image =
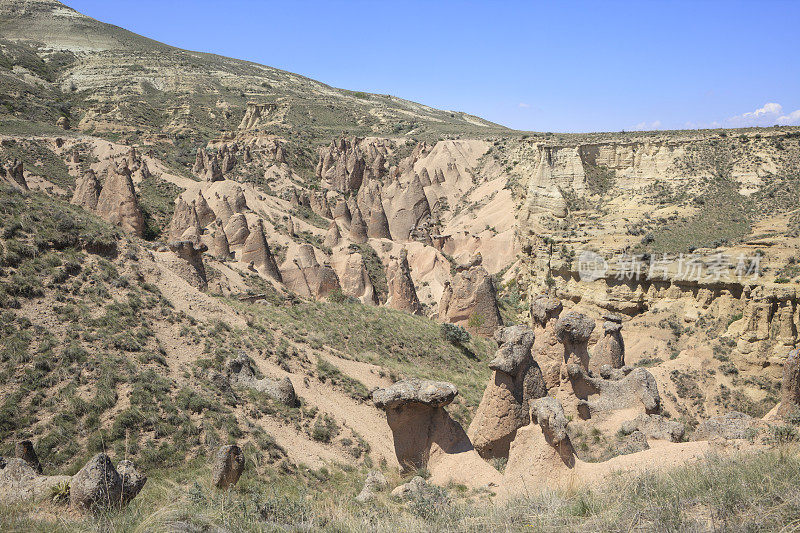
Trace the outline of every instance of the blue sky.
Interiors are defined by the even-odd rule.
[[[800,125],[800,1],[652,1],[536,2],[304,1],[64,0],[68,5],[90,16],[179,47],[250,60],[308,76],[337,87],[399,96],[439,108],[465,111],[514,128],[539,131],[580,132],[787,124]]]

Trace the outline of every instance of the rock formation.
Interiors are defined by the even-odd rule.
[[[337,246],[340,242],[341,236],[338,226],[336,222],[332,222],[328,229],[325,237],[323,243],[324,246],[331,249]]]
[[[349,237],[350,240],[358,244],[364,243],[368,241],[367,227],[364,221],[360,210],[357,204],[353,203],[351,210],[351,219]]]
[[[387,270],[387,274],[388,297],[386,305],[392,308],[408,312],[414,314],[422,314],[422,307],[419,301],[411,276],[406,253],[401,253],[400,258],[391,258]]]
[[[555,325],[554,331],[557,338],[564,346],[564,356],[563,360],[566,365],[577,364],[583,371],[588,371],[589,367],[589,362],[588,343],[590,336],[594,329],[595,325],[594,321],[582,314],[574,311],[570,311],[560,316]]]
[[[340,288],[339,280],[334,270],[328,265],[320,265],[316,258],[313,246],[305,243],[291,249],[281,269],[281,277],[287,288],[302,296],[317,299],[322,299],[335,290]]]
[[[230,247],[228,239],[221,222],[218,220],[214,223],[213,244],[211,252],[216,259],[223,261],[230,259],[231,255]]]
[[[535,338],[533,350],[534,358],[541,367],[546,386],[548,390],[559,386],[561,378],[561,370],[564,360],[564,349],[555,332],[555,326],[563,308],[562,304],[558,299],[542,295],[534,299],[531,305],[531,316],[534,327]]]
[[[611,379],[592,377],[577,363],[572,363],[567,366],[567,372],[572,389],[570,392],[578,398],[577,407],[578,413],[582,419],[589,419],[599,414],[622,409],[640,408],[647,414],[660,414],[661,406],[660,396],[655,379],[649,371],[641,367],[633,369],[623,379]]]
[[[440,320],[466,327],[474,333],[490,336],[502,322],[497,303],[496,290],[493,279],[483,267],[476,266],[466,271],[457,273],[451,284],[446,286],[439,305],[439,314]]]
[[[200,192],[199,190],[197,198],[194,202],[195,209],[197,214],[198,220],[200,227],[206,227],[216,219],[216,215],[209,205],[201,190]]]
[[[454,454],[473,450],[466,434],[458,423],[452,420],[444,409],[458,394],[456,387],[449,383],[413,379],[400,381],[387,388],[375,390],[371,396],[375,405],[386,412],[388,423],[392,431],[396,456],[403,471],[412,471],[419,468],[425,468],[439,454]]]
[[[51,489],[70,482],[70,476],[42,476],[23,459],[13,458],[6,461],[0,461],[0,499],[0,503],[7,505],[23,502],[36,501],[50,497]]]
[[[0,166],[0,179],[1,179],[10,185],[22,191],[28,191],[29,187],[24,176],[24,172],[23,163],[15,159],[3,166]]]
[[[341,289],[344,294],[351,297],[356,298],[365,304],[375,305],[379,302],[373,285],[366,268],[362,255],[358,253],[351,253],[353,254],[334,256],[332,259],[333,266],[336,271]]]
[[[174,241],[169,243],[169,247],[177,256],[185,261],[192,270],[189,276],[185,276],[191,284],[205,290],[208,284],[206,273],[202,258],[203,253],[207,251],[207,245],[200,243],[199,245],[190,240],[183,240],[181,241]]]
[[[388,483],[383,473],[379,470],[370,470],[366,478],[362,489],[355,499],[360,503],[362,503],[373,500],[376,492],[380,492],[384,490],[388,487]]]
[[[144,231],[144,220],[135,191],[130,171],[124,160],[120,167],[109,169],[109,174],[104,183],[97,203],[96,213],[109,223],[120,226],[123,230],[141,237]]]
[[[701,422],[696,428],[691,436],[691,440],[695,441],[700,440],[711,440],[717,438],[727,440],[745,439],[755,437],[761,430],[766,429],[767,424],[760,420],[743,413],[735,411],[731,411],[722,415],[715,416]]]
[[[343,226],[343,227],[348,228],[351,222],[351,215],[349,207],[347,203],[344,199],[340,199],[335,206],[333,212],[333,217],[335,221]]]
[[[493,371],[469,430],[468,434],[476,450],[483,458],[508,457],[509,447],[515,436],[517,429],[530,423],[529,404],[533,399],[545,396],[546,392],[541,371],[531,355],[531,351],[534,341],[534,332],[524,324],[500,329],[494,338],[499,343],[499,348],[489,366]]]
[[[594,347],[590,361],[590,368],[596,372],[602,365],[608,365],[612,368],[617,369],[625,366],[624,355],[624,342],[621,334],[622,324],[622,319],[618,315],[606,314],[604,318],[603,328],[604,334]]]
[[[94,171],[90,169],[76,180],[76,186],[71,200],[71,204],[80,206],[92,212],[96,210],[97,205],[101,190],[101,186]]]
[[[226,445],[220,447],[215,455],[212,467],[212,482],[217,488],[226,489],[236,484],[244,470],[245,464],[244,456],[242,450],[236,445]]]
[[[72,478],[70,485],[70,503],[75,507],[86,509],[94,509],[118,506],[129,502],[135,497],[147,481],[146,477],[136,471],[135,467],[127,461],[121,463],[124,476],[120,475],[107,455],[101,453],[96,455],[76,474]]]
[[[291,407],[296,407],[300,404],[290,379],[286,377],[281,379],[259,378],[259,374],[253,361],[244,353],[240,352],[238,356],[229,361],[226,368],[228,379],[231,385],[237,385],[253,389],[266,394],[277,401]]]
[[[174,211],[167,229],[168,240],[176,241],[185,239],[199,242],[199,237],[202,232],[197,211],[196,212],[195,202],[188,204],[181,195],[176,200]]]
[[[225,233],[228,239],[229,246],[236,247],[244,245],[248,238],[250,233],[245,215],[238,213],[231,216],[224,228]],[[242,260],[240,253],[239,259]]]
[[[779,416],[785,419],[800,417],[800,350],[797,349],[790,351],[784,362],[780,401],[777,413]]]
[[[634,419],[626,422],[621,425],[619,432],[626,435],[632,434],[636,431],[642,432],[645,436],[653,439],[662,440],[673,442],[682,442],[685,432],[685,428],[682,423],[670,420],[660,415],[654,414],[641,414]]]
[[[264,233],[263,222],[260,218],[255,225],[250,227],[250,232],[245,242],[239,260],[248,264],[252,263],[256,270],[270,276],[277,281],[282,281],[281,274],[276,262],[271,252]]]
[[[22,440],[24,441],[17,442],[15,446],[15,457],[23,460],[40,475],[42,474],[42,468],[37,455],[34,449],[33,444],[30,440]]]

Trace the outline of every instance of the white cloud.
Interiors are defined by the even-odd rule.
[[[727,119],[726,124],[735,127],[758,126],[771,126],[778,122],[782,117],[780,116],[783,109],[781,105],[773,102],[774,103],[767,103],[762,107],[753,111],[744,113]]]
[[[530,104],[521,102],[518,105],[518,107],[523,108],[530,108]]]
[[[648,123],[644,121],[637,124],[634,128],[634,130],[646,131],[651,130],[656,130],[660,129],[662,124],[660,120],[655,120],[654,122]]]
[[[783,125],[800,125],[800,108],[786,115],[781,116],[777,118],[777,123]]]

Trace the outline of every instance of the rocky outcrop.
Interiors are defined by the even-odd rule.
[[[654,414],[641,414],[634,419],[626,422],[621,425],[619,432],[625,435],[630,435],[637,431],[642,432],[645,436],[653,439],[662,440],[673,442],[681,442],[685,434],[685,427],[682,423],[670,420],[660,415]]]
[[[338,226],[336,222],[332,222],[328,229],[323,242],[323,245],[328,248],[331,249],[337,246],[341,239],[341,235]]]
[[[458,394],[457,388],[449,383],[413,379],[400,381],[387,388],[375,390],[371,396],[375,405],[386,412],[387,421],[392,431],[396,456],[402,471],[411,471],[421,468],[425,468],[438,456],[455,454],[469,451],[473,449],[466,434],[458,423],[451,419],[444,409]]]
[[[388,297],[386,304],[389,307],[415,314],[422,314],[422,307],[419,301],[411,276],[406,253],[401,253],[400,258],[391,258],[389,262],[386,275],[387,275]]]
[[[104,183],[97,202],[96,213],[109,223],[119,226],[125,231],[141,237],[144,231],[144,220],[127,163],[123,161],[120,167],[109,169],[109,174]]]
[[[76,186],[70,204],[77,205],[93,212],[95,211],[101,191],[101,186],[94,171],[90,169],[76,180]]]
[[[781,389],[780,403],[777,412],[778,416],[787,419],[800,417],[800,350],[796,349],[790,351],[784,362]]]
[[[228,239],[221,222],[218,220],[214,223],[213,236],[213,244],[211,254],[217,259],[221,261],[225,261],[231,258],[231,252]]]
[[[174,211],[167,229],[168,239],[173,241],[188,240],[198,242],[202,232],[198,214],[194,202],[188,204],[181,195],[176,200]]]
[[[6,505],[35,501],[50,497],[51,489],[69,483],[71,479],[69,476],[42,476],[23,459],[13,458],[6,461],[0,461],[0,499],[0,503]]]
[[[355,498],[360,504],[374,499],[377,492],[383,491],[388,487],[388,483],[383,473],[379,470],[370,470],[365,480],[362,490]]]
[[[180,258],[184,260],[193,271],[193,275],[189,276],[187,280],[193,285],[203,289],[207,288],[207,277],[202,257],[203,253],[207,251],[207,246],[201,243],[197,245],[194,241],[188,240],[174,241],[169,243],[169,249],[173,252]]]
[[[245,461],[243,453],[239,446],[235,445],[226,445],[220,447],[214,457],[214,461],[212,467],[212,482],[216,488],[227,489],[237,483],[245,467]]]
[[[284,263],[281,268],[281,277],[285,286],[289,289],[304,297],[319,299],[324,298],[334,291],[340,288],[339,281],[335,271],[329,266],[325,264],[320,265],[316,258],[314,247],[305,243],[290,250]]]
[[[239,353],[239,355],[228,362],[226,370],[230,384],[250,388],[266,394],[275,400],[290,407],[296,407],[300,404],[291,380],[287,377],[281,379],[259,378],[259,374],[253,361],[244,353]]]
[[[250,234],[250,232],[245,215],[240,213],[236,213],[231,216],[224,228],[225,233],[228,239],[229,246],[234,247],[238,247],[244,245]],[[240,252],[239,258],[242,260]]]
[[[411,500],[422,496],[429,487],[428,483],[420,476],[415,476],[408,482],[400,485],[394,488],[391,492],[391,497],[401,501]]]
[[[409,241],[416,230],[425,226],[430,219],[431,209],[423,187],[417,175],[406,186],[398,182],[394,182],[383,189],[384,205],[389,227],[393,240],[400,242]]]
[[[310,200],[310,207],[313,212],[321,217],[330,219],[333,218],[332,212],[328,202],[326,192],[311,195]]]
[[[354,253],[343,256],[334,256],[332,259],[333,266],[339,279],[339,284],[344,294],[351,297],[356,298],[365,304],[374,305],[378,303],[377,295],[364,263],[363,256],[359,253]]]
[[[136,497],[144,486],[148,479],[146,475],[136,469],[134,463],[128,460],[123,460],[118,462],[116,469],[121,478],[122,484],[122,504],[126,505]]]
[[[24,176],[24,170],[23,163],[15,159],[0,167],[0,178],[8,184],[22,191],[28,191],[29,187]]]
[[[549,390],[559,386],[561,378],[561,369],[564,362],[564,348],[555,332],[555,326],[563,308],[561,302],[556,298],[540,295],[533,300],[530,311],[534,329],[535,337],[534,346],[532,350],[534,358],[542,370],[546,386]]]
[[[566,365],[575,364],[585,371],[589,370],[589,364],[588,342],[595,325],[594,321],[581,313],[570,311],[560,316],[555,325],[554,332],[559,341],[564,345],[564,361]]]
[[[622,368],[625,364],[624,357],[624,341],[621,334],[622,324],[622,317],[612,314],[605,314],[604,319],[603,328],[604,334],[594,347],[590,361],[590,367],[593,371],[597,371],[602,365],[608,365],[614,369]]]
[[[217,154],[209,155],[204,148],[200,148],[197,153],[195,162],[192,169],[193,173],[209,182],[214,182],[223,180],[224,178]]]
[[[215,213],[210,207],[202,191],[198,191],[197,199],[194,202],[194,206],[196,211],[200,227],[205,227],[212,223],[217,218]]]
[[[349,239],[355,243],[360,244],[367,242],[368,238],[366,224],[363,219],[361,211],[356,203],[353,203],[351,209],[351,219],[349,235]]]
[[[740,412],[733,411],[722,415],[715,416],[700,423],[691,436],[691,440],[695,441],[702,440],[722,439],[727,440],[746,439],[755,437],[761,430],[765,429],[767,425],[763,422],[748,415]]]
[[[567,366],[567,372],[571,387],[571,393],[578,397],[577,408],[579,416],[584,419],[588,419],[600,414],[623,409],[638,408],[643,409],[645,414],[658,414],[661,410],[661,401],[656,381],[649,371],[641,367],[631,370],[627,375],[620,379],[609,379],[591,376],[578,364],[572,363]]]
[[[531,355],[531,351],[534,341],[534,332],[526,326],[520,325],[501,329],[496,333],[495,340],[499,343],[499,348],[489,366],[493,372],[468,432],[471,441],[476,450],[483,458],[508,457],[509,447],[515,436],[517,430],[530,422],[529,405],[532,400],[547,395],[541,371]]]
[[[37,455],[34,449],[33,443],[29,440],[23,440],[16,443],[15,448],[15,457],[23,460],[40,475],[42,474],[42,468]]]
[[[369,169],[367,178],[372,178],[375,173],[381,173],[383,169],[375,169],[383,166],[374,156],[368,168],[365,152],[376,151],[375,147],[362,139],[342,137],[333,141],[327,148],[320,151],[319,160],[316,170],[316,175],[329,188],[344,193],[356,191],[360,188],[365,177],[365,170]]]
[[[75,507],[86,509],[99,509],[118,506],[126,501],[123,497],[124,487],[122,478],[107,455],[101,453],[96,455],[76,474],[72,478],[70,485],[70,503]],[[127,501],[131,501],[138,491],[135,486],[140,490],[146,480],[142,481],[137,475],[135,480],[129,476],[129,480]],[[124,469],[128,469],[127,464]]]
[[[271,252],[264,233],[263,222],[260,218],[255,225],[250,227],[250,232],[245,242],[241,253],[240,260],[245,263],[253,265],[255,269],[262,273],[271,277],[277,281],[282,281],[281,274],[276,262]]]
[[[445,287],[439,306],[439,316],[442,321],[464,326],[474,333],[488,336],[493,334],[495,330],[502,322],[497,303],[497,292],[493,279],[483,267],[476,266],[466,271],[457,273],[452,282]]]

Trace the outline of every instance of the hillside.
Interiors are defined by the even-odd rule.
[[[800,396],[798,225],[800,127],[569,134],[514,131],[463,113],[438,110],[397,98],[333,88],[305,77],[248,62],[177,49],[87,17],[53,0],[0,0],[0,486],[0,531],[145,530],[165,531],[314,530],[348,531],[579,530],[776,530],[797,520],[797,430]],[[99,506],[84,505],[92,462],[106,458],[118,471],[120,507],[102,483],[94,484]],[[219,453],[227,470],[242,465],[231,486],[219,474]],[[149,477],[134,490],[123,483]]]

